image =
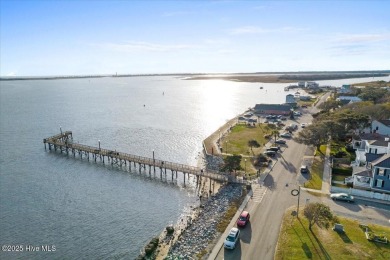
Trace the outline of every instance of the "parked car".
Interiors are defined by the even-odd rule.
[[[264,153],[265,155],[271,157],[275,157],[276,156],[276,152],[270,150],[266,150]]]
[[[249,222],[250,216],[249,212],[245,211],[243,211],[237,221],[237,226],[244,227]]]
[[[287,120],[287,119],[288,118],[284,117],[279,118],[284,121]]]
[[[302,108],[307,108],[307,105],[302,105]]]
[[[274,142],[277,144],[286,144],[286,141],[283,139],[278,139]]]
[[[288,132],[281,134],[280,136],[284,138],[291,138],[292,136],[292,134],[290,133],[286,133]]]
[[[302,165],[300,169],[300,172],[303,173],[308,173],[308,166],[306,165]]]
[[[302,123],[301,126],[301,128],[305,128],[306,127],[306,123]]]
[[[334,193],[330,195],[331,199],[334,200],[338,200],[350,202],[354,202],[354,197],[345,193]]]
[[[272,147],[271,147],[265,150],[269,151],[273,151],[276,152],[280,151],[280,147],[274,146]]]
[[[230,231],[224,242],[224,247],[228,249],[234,249],[239,239],[240,234],[240,230],[237,228],[233,227]]]

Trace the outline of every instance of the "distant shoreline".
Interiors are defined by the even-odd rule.
[[[282,83],[290,83],[300,81],[331,80],[353,78],[378,77],[390,76],[390,70],[384,70],[382,71],[351,71],[307,72],[267,72],[245,73],[191,73],[161,74],[142,74],[100,75],[86,75],[64,76],[39,76],[35,77],[31,76],[21,77],[0,77],[0,81],[29,80],[48,80],[71,79],[114,77],[139,77],[162,76],[172,76],[183,77],[184,80],[207,80],[216,79],[243,82]]]

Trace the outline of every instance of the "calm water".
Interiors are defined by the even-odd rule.
[[[176,222],[179,218],[196,200],[193,186],[184,188],[181,181],[176,185],[148,179],[133,173],[113,168],[109,165],[98,164],[46,151],[41,139],[59,133],[60,129],[73,131],[74,140],[84,144],[97,146],[100,139],[101,147],[151,157],[154,149],[156,158],[196,166],[202,140],[227,120],[258,103],[284,103],[287,92],[282,91],[286,84],[238,83],[218,80],[198,81],[187,81],[172,77],[134,77],[128,78],[71,79],[67,80],[0,81],[0,244],[40,246],[45,245],[55,245],[55,253],[40,252],[0,253],[0,259],[18,258],[25,259],[75,259],[134,258],[147,241],[159,234],[167,224]],[[339,85],[350,82],[364,82],[372,79],[355,79],[353,80],[327,81],[322,84]]]

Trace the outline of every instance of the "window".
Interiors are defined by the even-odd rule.
[[[384,176],[385,174],[385,169],[381,168],[378,168],[378,173],[377,171],[378,175],[379,176]]]
[[[383,187],[384,182],[382,181],[384,180],[378,179],[376,183],[376,187],[380,187],[379,188]]]
[[[376,126],[376,130],[379,130],[379,128],[380,127]]]

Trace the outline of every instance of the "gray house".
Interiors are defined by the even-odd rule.
[[[372,169],[372,175],[373,179],[372,183],[371,188],[374,191],[378,191],[383,192],[390,193],[390,154],[386,154],[371,163]]]

